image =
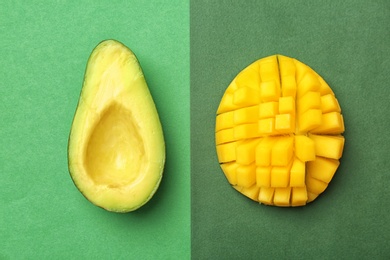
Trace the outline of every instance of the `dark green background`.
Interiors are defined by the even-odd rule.
[[[0,259],[188,259],[190,255],[190,203],[189,78],[189,2],[179,0],[171,1],[1,1],[0,6]],[[161,186],[151,201],[136,212],[125,214],[110,213],[90,204],[73,185],[67,169],[67,145],[69,132],[81,89],[85,67],[92,49],[101,41],[110,38],[119,40],[133,50],[139,59],[151,92],[159,112],[164,131],[167,151],[166,165]]]
[[[390,191],[389,158],[390,137],[389,133],[390,57],[390,1],[202,1],[191,1],[190,25],[191,99],[191,203],[192,259],[390,259]],[[257,59],[278,53],[296,58],[312,67],[327,81],[334,91],[342,107],[346,129],[345,135],[346,143],[341,165],[327,190],[313,203],[301,208],[279,208],[260,205],[247,199],[230,187],[218,165],[214,143],[215,112],[225,89],[238,72]]]

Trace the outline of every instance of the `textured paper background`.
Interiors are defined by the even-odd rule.
[[[112,1],[1,1],[0,8],[0,259],[189,259],[190,251],[189,97],[189,1]],[[77,191],[70,178],[67,166],[67,144],[69,132],[81,89],[85,67],[92,49],[101,41],[109,38],[117,39],[133,50],[139,59],[161,118],[167,147],[167,161],[161,186],[151,201],[138,211],[124,215],[107,212],[91,204]]]
[[[191,66],[191,123],[192,251],[193,259],[390,259],[390,172],[389,148],[390,144],[389,126],[390,64],[390,3],[385,1],[213,1],[193,0],[191,4],[190,22]],[[230,187],[218,165],[214,143],[215,114],[220,100],[227,86],[240,70],[256,60],[277,53],[296,58],[312,67],[329,83],[341,104],[346,126],[346,145],[340,168],[325,193],[310,205],[300,208],[280,208],[263,206],[249,200]]]

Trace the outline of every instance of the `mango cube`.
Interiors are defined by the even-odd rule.
[[[332,90],[329,86],[323,79],[323,78],[319,76],[318,79],[321,85],[320,86],[319,90],[318,90],[322,96],[329,94],[335,95],[334,94]]]
[[[258,124],[256,123],[248,123],[250,124],[246,124],[238,125],[233,128],[233,133],[235,141],[236,140],[248,139],[256,137],[259,137]]]
[[[261,81],[268,81],[275,80],[278,84],[279,82],[279,72],[277,56],[270,56],[270,57],[260,63],[259,70]]]
[[[311,129],[310,133],[327,134],[340,134],[344,132],[344,124],[342,116],[339,112],[331,112],[322,115],[321,122],[317,128]]]
[[[238,74],[234,81],[236,83],[237,87],[236,89],[239,87],[254,87],[259,85],[260,81],[260,76],[258,72],[258,65],[257,67],[255,63],[253,66],[250,66],[245,69]]]
[[[255,184],[256,182],[256,177],[255,173],[256,167],[253,163],[252,165],[239,165],[236,170],[237,185],[244,187],[249,187]]]
[[[275,101],[279,100],[280,92],[279,84],[278,84],[273,80],[269,81],[261,82],[260,85],[260,94],[261,100],[266,101],[264,102]]]
[[[259,115],[259,106],[249,106],[251,107],[246,107],[238,109],[233,112],[233,121],[235,125],[241,124],[254,123],[258,121]]]
[[[290,179],[290,173],[291,165],[287,165],[289,166],[273,166],[271,170],[271,187],[289,187]]]
[[[220,144],[235,141],[233,128],[228,128],[230,129],[224,129],[217,132],[216,133],[216,143],[217,145]]]
[[[243,187],[243,188],[240,192],[247,197],[255,201],[257,201],[259,194],[259,188],[255,185],[254,185],[250,187]]]
[[[306,187],[294,187],[292,188],[291,197],[291,204],[294,206],[301,206],[305,205],[308,199],[308,196]]]
[[[290,185],[288,186],[295,187],[305,187],[305,176],[306,172],[305,163],[302,161],[296,158],[295,158],[292,164],[292,166],[290,172]]]
[[[217,114],[220,114],[232,111],[239,108],[239,106],[235,105],[233,102],[234,96],[234,92],[232,93],[225,92],[225,93],[217,110]]]
[[[322,96],[321,97],[321,108],[323,113],[336,112],[341,112],[341,109],[337,100],[333,94],[327,94]]]
[[[319,92],[316,92],[310,91],[306,93],[298,100],[298,113],[302,114],[303,113],[310,109],[321,109],[321,97]]]
[[[239,164],[243,165],[247,165],[251,164],[255,162],[255,150],[259,141],[260,140],[254,139],[250,139],[238,143],[236,153],[236,162]]]
[[[295,67],[295,77],[297,84],[299,84],[307,73],[315,74],[315,73],[310,67],[303,63],[298,61],[299,60],[294,59],[293,60]]]
[[[218,159],[220,163],[222,163],[231,162],[236,160],[236,146],[237,146],[236,142],[230,142],[232,143],[228,143],[217,145],[217,149]]]
[[[293,152],[294,138],[292,137],[280,137],[276,142],[272,148],[271,163],[274,166],[284,166],[288,165],[292,158]]]
[[[316,155],[315,144],[313,140],[307,136],[303,135],[296,135],[295,138],[295,154],[297,158],[303,162],[305,162],[315,160]]]
[[[295,101],[293,97],[291,96],[284,96],[279,98],[278,108],[278,112],[281,114],[290,113],[294,113],[295,111]]]
[[[258,123],[258,133],[261,135],[270,135],[275,133],[275,119],[273,118],[266,118],[264,119],[260,119]]]
[[[257,145],[255,153],[256,153],[255,157],[256,165],[261,166],[267,166],[271,165],[271,154],[273,145],[277,140],[277,138],[267,137],[265,137]]]
[[[328,184],[325,182],[324,182],[312,177],[310,174],[307,174],[306,177],[306,186],[308,191],[313,193],[316,194],[320,194],[327,188]]]
[[[282,134],[282,133],[287,134],[285,133],[290,133],[294,131],[294,128],[295,124],[293,116],[290,114],[280,114],[275,116],[275,131]]]
[[[264,102],[266,103],[261,103],[259,106],[259,119],[271,118],[276,117],[274,116],[278,114],[278,103],[276,102]]]
[[[285,188],[275,188],[274,195],[274,204],[277,206],[290,206],[291,187],[287,187]]]
[[[321,86],[321,84],[319,80],[317,75],[314,74],[316,73],[311,72],[307,72],[303,77],[301,81],[298,83],[297,92],[297,96],[300,97],[310,91],[318,91]]]
[[[321,157],[316,157],[316,160],[312,161],[307,164],[307,171],[310,176],[316,179],[329,184],[334,175],[340,163],[338,160],[333,159],[329,159]]]
[[[306,132],[310,130],[314,129],[320,126],[322,122],[322,113],[320,109],[310,109],[308,110],[302,114],[299,115],[299,131],[302,132]]]
[[[294,76],[294,82],[296,81],[295,77],[295,73],[296,69],[295,66],[294,61],[292,58],[280,55],[278,55],[279,71],[279,73],[281,77],[288,76]],[[282,88],[283,90],[283,87]]]
[[[269,187],[270,188],[263,187],[261,188],[260,188],[258,200],[261,203],[268,205],[273,205],[274,190],[276,189]]]
[[[233,99],[233,103],[238,106],[242,107],[256,105],[260,100],[260,92],[257,90],[253,88],[249,87],[240,87],[234,92]]]
[[[258,166],[256,169],[256,183],[258,187],[270,187],[271,185],[271,167],[269,166]]]
[[[229,162],[231,163],[225,163],[220,165],[225,174],[226,177],[228,181],[231,185],[236,185],[237,183],[237,181],[236,170],[239,165],[240,164],[233,162]]]
[[[282,93],[283,97],[288,97],[290,96],[294,98],[296,97],[297,85],[296,87],[295,75],[289,75],[287,76],[282,76],[281,79],[282,89]]]
[[[334,136],[316,135],[312,134],[314,135],[310,135],[310,139],[314,141],[315,151],[316,156],[320,156],[333,159],[340,159],[342,155],[344,146],[344,141],[345,139],[341,136]]]
[[[225,129],[232,128],[234,125],[233,114],[234,116],[233,111],[229,111],[231,112],[228,112],[217,115],[216,120],[216,132]]]

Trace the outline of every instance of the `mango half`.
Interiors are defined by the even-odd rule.
[[[339,103],[334,93],[327,83],[310,67],[295,59],[281,55],[273,55],[256,61],[240,72],[233,80],[224,93],[217,112],[215,133],[216,147],[219,163],[228,181],[235,189],[251,199],[266,205],[281,206],[302,206],[313,201],[325,191],[339,166],[344,146],[344,122]]]
[[[131,50],[122,44],[114,40],[107,40],[100,43],[93,51],[88,61],[83,84],[77,108],[74,117],[69,138],[68,151],[68,161],[69,171],[74,183],[81,193],[92,203],[109,211],[118,212],[128,212],[138,209],[150,200],[159,186],[162,176],[165,160],[165,145],[162,128],[156,108],[137,58]]]

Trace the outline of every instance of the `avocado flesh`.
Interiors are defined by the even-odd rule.
[[[145,80],[142,70],[134,53],[124,45],[114,40],[107,40],[99,44],[93,51],[88,62],[81,94],[74,118],[69,139],[68,153],[69,169],[72,178],[76,186],[85,197],[94,204],[107,210],[117,212],[129,212],[137,209],[149,201],[157,189],[161,180],[165,161],[165,146],[162,129],[156,108]]]

